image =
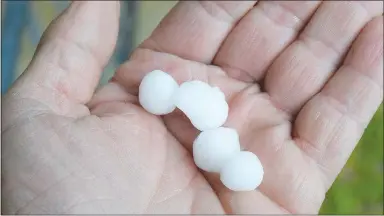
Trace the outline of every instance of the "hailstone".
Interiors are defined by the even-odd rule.
[[[219,172],[226,161],[235,155],[240,152],[240,147],[239,136],[236,130],[229,128],[223,127],[219,127],[219,128],[207,130],[200,133],[193,143],[193,156],[195,164],[201,169],[210,172]]]
[[[249,191],[254,190],[261,184],[263,177],[264,173],[262,165],[260,161],[256,155],[251,152],[243,151],[238,153],[233,157],[227,161],[221,170],[220,175],[220,179],[225,186],[231,190],[236,191]]]
[[[144,109],[150,113],[157,115],[164,115],[172,112],[176,107],[174,101],[174,97],[176,92],[179,87],[178,83],[174,80],[172,76],[160,70],[154,70],[146,75],[141,82],[139,89],[139,102]]]
[[[201,131],[217,128],[223,125],[227,119],[229,107],[225,99],[225,96],[221,90],[217,87],[212,87],[208,84],[201,81],[194,80],[182,83],[176,93],[175,104],[189,119],[194,127]]]

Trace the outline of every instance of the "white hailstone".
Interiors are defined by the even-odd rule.
[[[263,177],[264,173],[262,165],[258,158],[255,154],[246,151],[242,151],[227,161],[221,170],[220,174],[220,178],[222,182],[225,186],[231,190],[236,191],[249,191],[254,190],[261,184]]]
[[[227,160],[231,158],[235,155],[240,152],[240,147],[239,136],[236,130],[230,128],[220,127],[219,128],[203,131],[199,135],[195,140],[193,144],[193,156],[195,163],[199,168],[208,172],[219,172]]]
[[[189,118],[194,127],[201,131],[217,128],[223,125],[227,119],[229,107],[225,99],[225,96],[218,87],[212,87],[206,83],[199,81],[195,80],[193,81],[185,82],[181,84],[177,92],[175,103],[178,108]]]
[[[172,112],[176,107],[174,103],[174,97],[176,92],[179,87],[178,83],[174,80],[172,76],[160,70],[154,70],[146,75],[141,82],[139,89],[139,101],[142,107],[147,111],[153,114],[158,115],[164,115]]]

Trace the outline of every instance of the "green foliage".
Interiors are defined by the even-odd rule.
[[[383,214],[383,129],[383,107],[382,104],[370,123],[355,150],[352,154],[346,165],[334,184],[328,192],[324,203],[320,211],[320,214]]]

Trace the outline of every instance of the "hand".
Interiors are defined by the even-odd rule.
[[[39,214],[92,213],[276,213],[317,213],[329,188],[342,168],[377,108],[383,99],[383,31],[382,2],[344,2],[340,1],[316,2],[251,2],[179,2],[148,39],[135,50],[129,60],[118,69],[113,80],[93,94],[101,73],[112,53],[117,38],[119,5],[115,2],[75,2],[48,28],[29,67],[4,97],[2,137],[2,200],[3,213]],[[217,175],[202,172],[196,168],[190,153],[193,140],[198,133],[179,111],[163,117],[153,116],[142,109],[137,102],[138,85],[144,75],[154,69],[167,71],[180,82],[192,79],[202,80],[220,88],[225,92],[230,108],[229,117],[225,125],[238,130],[243,148],[256,153],[264,166],[265,174],[263,182],[257,190],[249,192],[230,192],[220,182]]]

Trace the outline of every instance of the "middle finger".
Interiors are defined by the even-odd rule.
[[[228,36],[219,50],[213,62],[214,64],[223,68],[231,77],[250,82],[257,81],[263,77],[264,73],[268,67],[275,58],[288,44],[294,40],[297,34],[307,21],[320,3],[319,1],[260,1],[254,8],[245,15]]]

